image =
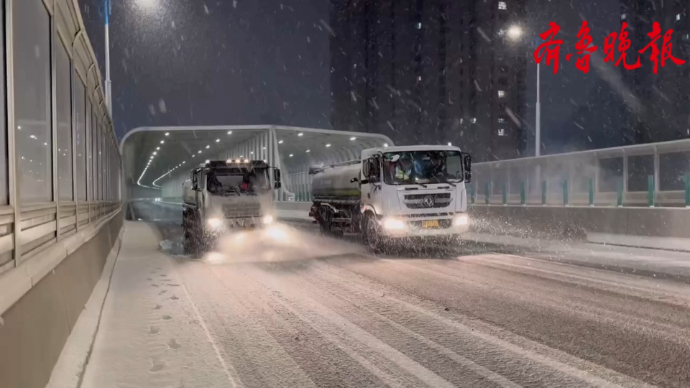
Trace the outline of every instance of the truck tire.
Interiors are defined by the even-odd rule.
[[[187,216],[184,221],[185,226],[184,231],[183,249],[185,254],[190,254],[199,257],[203,254],[204,248],[203,236],[198,224],[198,218],[194,212],[188,212]]]
[[[366,218],[365,228],[362,234],[364,238],[366,245],[375,253],[383,253],[387,252],[388,244],[386,240],[380,233],[380,228],[379,224],[376,219],[374,215],[368,215]]]
[[[338,230],[333,230],[333,222],[332,224],[333,212],[328,207],[322,206],[319,211],[320,212],[319,216],[319,220],[320,230],[323,235],[332,236],[342,236],[342,231]]]

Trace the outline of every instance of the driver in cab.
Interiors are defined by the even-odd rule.
[[[400,157],[398,161],[395,166],[394,177],[397,181],[407,181],[411,180],[418,175],[418,169],[411,157],[408,153],[403,153]]]

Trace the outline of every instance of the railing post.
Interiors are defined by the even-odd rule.
[[[690,173],[689,173],[685,175],[685,205],[686,207],[690,207]]]
[[[564,206],[569,206],[569,198],[568,193],[569,195],[568,188],[568,180],[566,179],[564,179],[562,184],[563,186],[563,202]]]
[[[485,204],[489,204],[490,202],[489,185],[489,184],[487,181],[484,186],[485,202]]]
[[[546,205],[547,203],[547,182],[548,181],[544,180],[542,182],[542,205]]]
[[[654,175],[648,175],[648,206],[650,207],[654,207],[655,203],[654,202],[654,198],[655,192],[654,194],[655,189],[654,184]]]
[[[520,192],[521,198],[521,205],[526,205],[526,182],[524,179],[521,183],[521,194]]]
[[[617,189],[617,207],[622,207],[623,205],[623,180],[621,179],[618,180]]]
[[[504,206],[507,205],[507,183],[504,182],[502,186],[502,202]]]
[[[594,206],[594,182],[593,178],[589,178],[588,182],[589,198],[589,206]]]

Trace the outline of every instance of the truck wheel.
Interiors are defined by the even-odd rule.
[[[196,218],[191,214],[186,220],[186,226],[184,231],[184,235],[183,248],[185,254],[190,254],[196,256],[201,256],[203,252],[204,248],[203,237],[202,232],[198,228],[197,222]]]
[[[372,250],[376,253],[380,253],[385,251],[387,245],[384,237],[380,233],[380,227],[375,217],[370,215],[367,219],[365,232],[363,234],[365,237],[366,243],[369,247]]]
[[[334,230],[332,221],[333,213],[330,209],[324,207],[320,210],[319,221],[320,229],[321,233],[328,236],[332,236],[339,237],[343,235],[343,232],[340,230]]]

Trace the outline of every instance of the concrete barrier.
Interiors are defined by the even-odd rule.
[[[0,388],[44,388],[48,382],[53,368],[70,333],[101,275],[108,255],[116,242],[123,223],[123,213],[120,211],[96,227],[93,235],[65,257],[43,277],[32,283],[30,288],[3,313],[0,322]],[[26,276],[31,270],[26,264],[13,269],[15,277]],[[66,245],[75,244],[68,239],[64,240]],[[52,253],[45,253],[43,257],[48,257]],[[1,278],[0,283],[10,279]],[[3,287],[12,285],[4,282]],[[69,238],[80,238],[76,235]]]
[[[579,239],[593,242],[659,248],[690,250],[690,209],[682,208],[612,207],[570,207],[475,205],[469,209],[474,232],[501,235],[521,236],[535,238],[560,239]]]
[[[690,209],[682,208],[612,207],[581,207],[477,205],[469,207],[472,232],[489,235],[522,237],[557,240],[573,240],[661,249],[690,250]],[[278,217],[288,219],[310,221],[308,214],[311,202],[277,202]]]

